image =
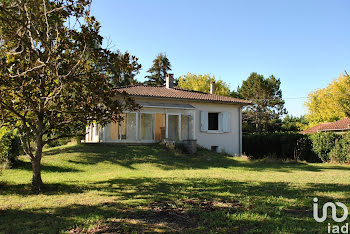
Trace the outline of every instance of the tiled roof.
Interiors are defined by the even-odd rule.
[[[218,102],[233,103],[237,104],[248,105],[252,103],[247,100],[212,94],[196,91],[183,89],[179,88],[167,88],[164,86],[152,86],[138,85],[136,86],[132,86],[117,88],[116,91],[118,92],[122,92],[124,91],[131,96],[153,97],[178,99],[195,100],[214,102]]]
[[[348,118],[344,118],[335,122],[333,122],[327,125],[322,128],[322,131],[341,130],[349,130],[350,128],[350,119]]]
[[[320,124],[308,129],[303,131],[302,133],[306,134],[311,133],[321,132],[328,131],[346,131],[350,130],[350,119],[348,118],[344,118],[335,122],[328,123],[324,123]]]
[[[322,123],[320,124],[319,124],[310,128],[307,129],[301,132],[304,134],[316,133],[320,131],[320,129],[324,128],[322,127],[327,125],[331,123]]]

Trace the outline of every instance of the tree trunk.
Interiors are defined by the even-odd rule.
[[[260,110],[257,110],[256,113],[256,132],[261,133],[261,119]]]
[[[40,134],[36,137],[36,144],[35,157],[31,159],[32,163],[33,174],[32,183],[33,189],[37,190],[41,190],[42,186],[43,188],[43,183],[41,177],[41,162],[43,147],[44,146],[42,138]]]
[[[41,177],[41,156],[40,158],[34,157],[36,158],[32,159],[32,166],[33,172],[32,183],[33,189],[38,190],[39,190],[43,187],[43,183]],[[37,152],[36,155],[37,157]]]
[[[256,109],[255,118],[255,127],[257,129],[255,129],[257,133],[259,129],[258,116],[258,112]]]

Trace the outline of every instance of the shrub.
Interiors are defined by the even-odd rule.
[[[323,162],[327,162],[330,161],[330,153],[333,149],[335,146],[336,142],[340,140],[342,138],[340,134],[338,134],[331,132],[325,132],[321,133],[317,133],[309,135],[311,140],[312,140],[312,146],[313,150],[319,157]]]
[[[76,136],[74,139],[75,143],[77,144],[81,144],[81,143],[84,138],[83,136]]]
[[[18,157],[21,153],[22,151],[20,139],[18,135],[15,132],[6,130],[7,129],[2,128],[1,130],[0,128],[0,161],[5,162],[11,164],[15,163]]]
[[[329,156],[331,160],[332,161],[340,163],[350,163],[350,133],[344,136],[344,137],[336,142],[334,148],[330,151]]]
[[[320,160],[319,158],[312,149],[312,142],[310,138],[306,135],[304,135],[297,139],[295,151],[295,159],[308,161],[309,162],[320,162]]]
[[[71,138],[63,138],[56,140],[52,141],[47,144],[48,147],[55,147],[65,145],[71,141]]]
[[[271,157],[279,159],[296,159],[310,161],[317,161],[317,157],[312,151],[311,141],[308,138],[308,136],[302,134],[291,132],[285,132],[283,133],[258,133],[247,135],[243,135],[243,153],[244,153],[254,159],[259,159],[265,157]]]
[[[318,133],[307,135],[291,132],[286,132],[282,133],[258,133],[247,135],[243,135],[243,153],[249,156],[253,159],[258,159],[266,157],[285,160],[288,159],[293,159],[304,160],[310,162],[327,162],[332,161],[342,163],[350,163],[350,133],[344,135],[331,132]]]

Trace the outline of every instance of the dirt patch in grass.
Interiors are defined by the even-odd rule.
[[[293,208],[287,208],[283,210],[285,213],[293,217],[311,217],[312,215],[312,210],[311,210],[306,207],[297,207]]]
[[[144,206],[131,208],[122,210],[127,217],[125,218],[102,220],[88,229],[79,227],[69,230],[69,233],[127,233],[134,232],[138,233],[153,232],[179,232],[192,230],[193,231],[205,225],[203,218],[206,214],[216,212],[223,213],[230,212],[232,213],[239,210],[242,210],[243,208],[239,201],[203,201],[191,199],[180,201],[156,201]],[[111,202],[103,205],[107,207],[115,207],[119,210],[118,204]]]
[[[152,224],[144,222],[145,221],[134,219],[126,218],[124,219],[113,219],[106,221],[101,221],[97,224],[92,227],[88,229],[80,228],[75,228],[70,230],[69,233],[73,234],[78,233],[134,233],[157,232],[169,232],[171,231],[176,232],[176,230],[171,228],[167,223]]]

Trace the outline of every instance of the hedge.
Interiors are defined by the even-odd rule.
[[[310,137],[314,139],[313,141],[314,145],[314,151],[318,153],[319,157],[322,157],[323,161],[327,162],[332,161],[330,162],[345,163],[350,163],[350,132],[348,133],[339,134],[331,133],[324,133],[316,135],[314,134]]]
[[[14,163],[16,162],[18,156],[22,153],[22,149],[20,139],[18,135],[14,131],[10,131],[4,128],[0,128],[0,162],[5,162],[9,164],[10,166]]]
[[[346,134],[342,134],[330,132],[305,135],[292,132],[286,132],[284,133],[267,133],[243,135],[243,153],[255,159],[266,157],[271,157],[281,159],[294,159],[303,160],[311,162],[329,162],[350,163],[350,133]]]
[[[243,153],[255,159],[266,157],[271,157],[281,159],[293,159],[304,160],[308,161],[313,162],[319,161],[317,156],[312,150],[312,143],[308,136],[302,134],[291,132],[285,132],[283,133],[266,133],[243,135]]]

